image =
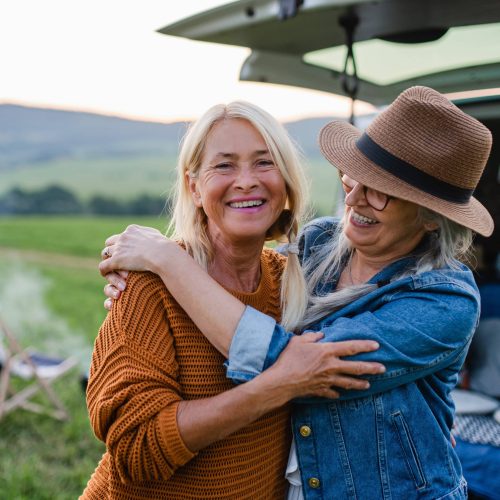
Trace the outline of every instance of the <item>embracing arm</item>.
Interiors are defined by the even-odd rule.
[[[161,233],[154,229],[137,226],[129,226],[124,233],[110,237],[105,243],[111,248],[111,255],[100,263],[100,273],[106,276],[118,269],[137,270],[148,270],[158,274],[171,293],[206,337],[227,358],[234,334],[245,310],[244,304],[230,294],[206,273],[180,246],[164,237]],[[300,340],[296,340],[290,352],[301,351],[303,359],[312,352],[314,359],[323,360],[323,365],[315,364],[317,368],[316,377],[328,376],[330,384],[338,387],[360,389],[364,387],[364,381],[348,376],[382,372],[384,367],[378,363],[353,362],[341,360],[340,357],[377,349],[378,345],[371,341],[348,341],[327,345],[309,342],[306,347]],[[114,273],[115,285],[120,281],[124,288],[125,282]],[[312,370],[309,370],[309,383],[314,383]],[[269,316],[263,316],[269,321],[274,322]],[[304,388],[308,385],[304,378]],[[297,361],[303,365],[303,360]]]
[[[272,368],[248,383],[211,397],[194,400],[183,400],[174,345],[162,296],[166,292],[160,280],[154,274],[130,274],[127,290],[113,308],[101,328],[95,345],[87,394],[87,399],[91,423],[97,437],[105,442],[123,482],[167,479],[181,466],[193,458],[197,451],[246,426],[268,412],[301,395],[312,395],[334,398],[339,394],[330,388],[338,377],[335,365],[326,361],[319,371],[313,363],[300,363],[317,355],[307,347],[315,346],[320,334],[313,334],[300,338],[298,343],[292,343],[283,356]],[[366,388],[366,382],[358,380],[352,382],[354,388]]]
[[[413,290],[393,292],[389,301],[385,301],[376,309],[349,315],[349,306],[331,317],[330,323],[325,321],[322,330],[324,337],[320,342],[337,342],[355,338],[376,341],[381,347],[375,352],[357,354],[353,359],[368,361],[376,360],[384,364],[387,372],[367,377],[371,388],[361,392],[345,392],[340,398],[347,399],[385,391],[413,381],[452,365],[464,355],[473,333],[478,318],[478,302],[470,286],[462,287],[443,282]],[[241,381],[249,380],[275,362],[293,337],[280,326],[252,308],[247,308],[240,322],[231,347],[228,374],[232,379]],[[253,345],[252,353],[248,353],[240,347],[249,342]]]
[[[283,405],[296,394],[297,388],[280,376],[279,368],[255,379],[253,384],[245,384],[212,397],[188,401],[182,399],[182,389],[178,380],[178,371],[173,338],[170,331],[162,297],[165,291],[159,279],[152,275],[133,273],[129,278],[128,289],[116,303],[101,328],[94,348],[87,397],[90,419],[97,437],[106,443],[109,452],[113,457],[122,481],[135,481],[167,479],[181,466],[194,457],[197,451],[251,423],[266,413]],[[325,396],[336,396],[333,390]]]
[[[193,260],[189,254],[173,241],[168,239],[155,229],[131,225],[123,233],[107,238],[106,245],[111,251],[111,256],[102,261],[99,266],[100,271],[115,288],[109,292],[105,289],[106,293],[116,297],[120,290],[125,289],[125,280],[115,272],[119,269],[143,271],[150,271],[158,275],[195,324],[201,329],[207,338],[223,355],[227,356],[234,332],[245,309],[244,305],[229,293],[214,280]],[[213,313],[221,310],[225,311],[223,315]]]

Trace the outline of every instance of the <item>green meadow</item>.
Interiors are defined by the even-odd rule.
[[[165,219],[157,218],[0,218],[0,314],[24,346],[33,346],[39,351],[77,357],[79,366],[55,382],[54,387],[71,415],[70,421],[61,422],[20,409],[7,414],[0,422],[0,499],[37,500],[74,499],[78,497],[103,453],[104,446],[93,435],[88,421],[85,403],[85,396],[80,384],[80,378],[88,368],[94,338],[105,315],[102,289],[104,282],[96,268],[105,237],[122,230],[131,223],[154,226],[163,231],[166,225]],[[38,401],[43,403],[45,399],[39,396]],[[22,383],[15,381],[19,388]]]
[[[71,190],[81,199],[86,200],[92,196],[99,195],[120,199],[128,199],[143,193],[147,193],[151,195],[163,195],[167,193],[174,180],[176,160],[175,156],[155,155],[116,155],[92,157],[87,156],[62,158],[49,161],[19,165],[14,169],[0,169],[0,195],[15,187],[20,187],[27,190],[37,190],[52,184],[56,184]]]

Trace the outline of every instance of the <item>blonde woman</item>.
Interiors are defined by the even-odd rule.
[[[326,386],[365,389],[368,383],[350,375],[380,372],[381,364],[341,361],[339,356],[376,349],[375,342],[346,342],[335,346],[315,344],[318,335],[304,336],[301,341],[322,363],[312,370],[310,364],[294,364],[285,370],[287,359],[250,383],[236,386],[225,377],[224,357],[208,342],[155,273],[133,273],[128,276],[127,287],[106,318],[95,343],[87,395],[90,420],[96,436],[106,443],[106,451],[81,498],[98,500],[114,498],[199,499],[282,499],[286,493],[285,469],[291,438],[287,402],[297,396],[324,394]],[[297,256],[283,257],[262,245],[270,238],[294,242],[306,201],[303,173],[295,150],[283,127],[267,113],[252,104],[239,102],[212,107],[192,126],[184,140],[179,158],[177,196],[173,221],[174,235],[200,266],[237,299],[286,324],[294,325],[306,309],[306,291]],[[121,239],[121,252],[138,233],[153,243],[158,234],[153,230],[129,227]],[[204,290],[195,286],[187,292],[196,300],[204,300]],[[330,389],[328,395],[335,398],[339,394]],[[161,273],[151,261],[151,271]],[[112,257],[107,247],[103,256]]]

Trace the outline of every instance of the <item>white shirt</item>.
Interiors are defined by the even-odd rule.
[[[288,462],[285,474],[286,479],[290,484],[287,497],[287,500],[304,500],[302,488],[302,484],[299,467],[295,444],[294,440],[292,440],[291,448],[290,450]]]

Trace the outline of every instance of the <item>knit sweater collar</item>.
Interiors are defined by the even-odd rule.
[[[272,276],[269,261],[269,257],[266,250],[264,250],[261,255],[261,278],[257,289],[253,292],[243,292],[226,288],[230,293],[247,305],[260,309],[269,301],[270,295],[276,290],[276,283],[275,285],[276,278]]]

